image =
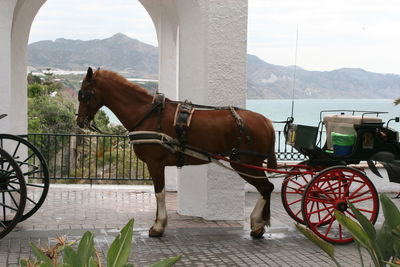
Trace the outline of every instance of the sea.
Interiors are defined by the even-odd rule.
[[[293,113],[294,123],[304,125],[317,126],[321,118],[321,111],[332,110],[352,110],[378,112],[387,112],[379,115],[385,123],[386,122],[391,119],[400,116],[400,105],[396,106],[393,103],[395,99],[296,99],[293,101],[290,99],[274,99],[270,100],[246,100],[246,108],[262,114],[273,121],[285,121],[287,118],[292,116],[292,102],[293,104]],[[114,114],[106,108],[103,108],[109,117],[112,124],[121,124]],[[391,121],[388,126],[400,132],[400,124],[393,121]],[[282,130],[285,125],[281,123],[274,123],[275,130]],[[335,111],[327,114],[339,114],[340,112]]]

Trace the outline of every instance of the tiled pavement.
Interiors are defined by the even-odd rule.
[[[147,266],[158,260],[182,254],[182,260],[175,266],[334,266],[329,258],[294,229],[292,220],[286,213],[281,203],[280,194],[274,193],[272,199],[272,226],[262,239],[255,240],[249,237],[249,221],[207,221],[200,218],[180,215],[176,214],[176,193],[167,193],[167,206],[169,218],[169,225],[163,238],[149,238],[147,231],[154,219],[156,206],[154,194],[146,187],[122,188],[96,187],[91,189],[85,186],[77,187],[52,187],[46,201],[40,210],[26,221],[19,223],[13,231],[0,241],[0,266],[17,266],[20,259],[32,256],[29,241],[44,247],[54,244],[56,236],[66,234],[70,240],[74,240],[88,230],[95,233],[97,247],[104,255],[118,231],[131,217],[135,218],[134,244],[129,261],[137,266]],[[360,266],[358,253],[353,244],[336,246],[336,257],[343,266]],[[246,214],[249,214],[257,198],[256,193],[246,193]]]

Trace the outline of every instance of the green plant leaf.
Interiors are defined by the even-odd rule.
[[[123,265],[123,267],[134,267],[134,265],[132,264],[128,264],[130,263]]]
[[[356,217],[357,220],[360,224],[371,240],[375,240],[376,236],[376,231],[372,223],[351,203],[349,201],[349,205],[351,209],[351,210]]]
[[[79,262],[77,254],[70,246],[66,246],[64,249],[64,255],[63,260],[64,258],[64,264],[67,264],[73,266],[79,266]]]
[[[329,257],[333,259],[334,257],[334,250],[335,250],[333,245],[325,241],[319,237],[313,232],[309,229],[297,223],[295,225],[298,230],[306,237],[323,250]]]
[[[97,263],[93,257],[90,257],[88,264],[89,267],[98,267]]]
[[[79,265],[80,266],[88,266],[90,258],[95,256],[94,239],[94,234],[88,231],[86,232],[85,232],[82,238],[79,243],[78,247],[77,254]]]
[[[390,229],[396,229],[399,224],[400,226],[400,212],[398,208],[396,206],[391,199],[384,194],[381,194],[380,197],[381,200],[383,213],[384,213],[385,221]]]
[[[360,244],[368,249],[372,249],[372,245],[370,240],[367,234],[359,224],[343,214],[343,213],[337,210],[335,210],[334,214],[339,223],[342,225],[350,232],[354,239],[356,239]]]
[[[155,263],[150,266],[152,267],[166,267],[173,266],[176,262],[180,260],[182,256],[177,256],[172,258],[171,258],[160,261]]]
[[[353,204],[349,202],[349,205],[351,210],[355,216],[358,222],[366,233],[367,234],[371,244],[371,249],[370,253],[373,253],[375,258],[379,261],[381,262],[382,260],[382,256],[380,250],[378,245],[377,247],[376,236],[376,229],[375,229],[373,224],[367,219],[367,217],[362,214]]]
[[[75,241],[71,241],[65,244],[58,247],[57,249],[57,253],[61,253],[65,248],[65,247],[69,246],[69,247],[73,245],[79,241],[77,240],[73,240]]]
[[[400,238],[400,225],[399,225],[394,229],[392,229],[392,233],[396,238]]]
[[[131,251],[133,230],[134,219],[131,219],[122,229],[120,233],[114,240],[109,249],[107,257],[107,267],[120,267],[124,266],[127,262]]]
[[[24,267],[28,266],[28,261],[29,260],[23,259],[21,260],[20,261],[20,267]]]
[[[49,264],[49,266],[52,266],[52,262],[50,258],[41,251],[35,244],[31,243],[30,242],[30,246],[33,252],[39,261],[43,262],[44,263]]]
[[[386,220],[382,225],[381,229],[378,230],[377,235],[376,241],[377,245],[380,249],[380,250],[383,260],[388,261],[393,254],[393,237],[390,233],[390,229],[387,225]]]

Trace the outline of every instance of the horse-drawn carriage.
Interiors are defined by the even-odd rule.
[[[378,161],[386,168],[390,182],[400,183],[400,146],[398,132],[386,126],[378,116],[381,112],[342,110],[322,111],[319,127],[313,127],[289,123],[286,127],[287,142],[308,158],[308,160],[298,165],[294,165],[283,182],[281,192],[283,205],[290,216],[298,222],[306,225],[322,238],[333,243],[346,243],[353,240],[347,231],[335,220],[334,211],[338,210],[353,218],[354,216],[348,206],[349,201],[373,223],[377,220],[379,209],[379,200],[377,190],[366,174],[367,166],[376,175],[381,176],[374,162]],[[326,131],[324,136],[326,141],[323,145],[317,141],[317,136],[323,134],[324,127]],[[338,114],[324,116],[322,115],[333,112]]]
[[[213,162],[233,170],[249,183],[256,187],[260,196],[250,216],[252,237],[261,237],[264,233],[264,228],[270,224],[270,197],[274,187],[268,178],[273,178],[279,175],[285,177],[282,187],[282,201],[290,216],[300,223],[304,223],[322,238],[334,243],[348,243],[353,239],[336,220],[333,213],[338,210],[352,217],[354,216],[348,208],[349,201],[374,224],[377,218],[379,209],[378,195],[374,186],[365,173],[365,167],[353,165],[365,161],[373,172],[379,175],[373,161],[380,161],[387,170],[390,181],[399,183],[400,157],[400,146],[397,132],[386,126],[377,116],[381,112],[349,112],[341,111],[337,114],[322,117],[318,127],[296,125],[289,121],[286,126],[286,134],[288,142],[309,159],[301,164],[286,164],[278,169],[275,152],[275,133],[271,121],[257,113],[231,106],[223,107],[213,107],[171,100],[161,94],[151,95],[143,88],[129,82],[121,76],[113,72],[99,69],[95,72],[89,68],[78,96],[80,102],[77,121],[78,125],[85,128],[90,127],[96,113],[104,104],[117,116],[129,133],[129,137],[139,158],[146,162],[153,180],[157,202],[156,220],[148,232],[150,236],[158,237],[164,233],[167,222],[167,213],[165,203],[165,181],[164,170],[166,166],[198,165]],[[317,145],[317,135],[326,126],[326,141],[324,145]],[[227,161],[230,167],[220,162]]]
[[[34,214],[38,210],[45,200],[49,186],[49,175],[47,165],[43,156],[36,147],[23,137],[9,134],[0,134],[0,239],[10,232],[14,228],[18,222],[25,220]],[[0,118],[5,117],[4,113]]]

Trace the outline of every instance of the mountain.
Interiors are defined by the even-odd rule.
[[[118,33],[109,38],[100,40],[96,39],[87,41],[65,39],[61,38],[54,41],[41,41],[33,43],[28,46],[28,65],[38,69],[44,69],[48,67],[66,70],[86,70],[89,66],[94,67],[100,67],[120,71],[124,71],[135,77],[148,78],[156,78],[158,71],[158,49],[155,47],[131,38],[121,33]]]
[[[400,75],[390,74],[382,74],[370,72],[357,68],[346,68],[330,71],[308,71],[297,67],[296,72],[296,82],[294,88],[295,98],[320,98],[324,99],[337,98],[396,98],[400,93]],[[252,55],[248,55],[248,81],[247,86],[249,99],[284,98],[291,98],[293,90],[294,68],[293,66],[284,67],[267,63],[257,57]]]
[[[54,41],[41,41],[33,43],[28,46],[28,65],[37,69],[54,68],[66,70],[86,70],[88,66],[111,69],[131,77],[157,79],[158,69],[158,48],[131,38],[119,32],[110,38],[85,41],[65,39],[61,38]],[[394,98],[398,96],[400,91],[400,75],[375,73],[355,68],[346,68],[330,71],[309,71],[296,67],[295,98]],[[294,66],[282,66],[270,64],[253,55],[248,55],[247,74],[248,78],[247,91],[249,99],[268,99],[291,98],[293,89]]]

